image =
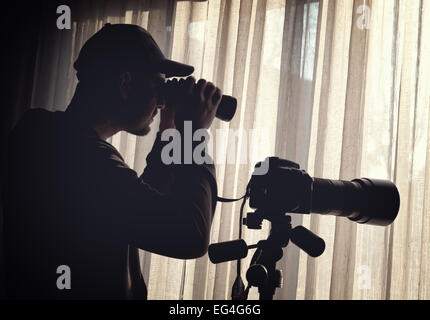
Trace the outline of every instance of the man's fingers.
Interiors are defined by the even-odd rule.
[[[215,105],[219,104],[221,100],[222,96],[222,91],[218,88],[216,88],[216,89],[212,96],[212,103]]]
[[[218,105],[222,97],[222,93],[220,89],[210,82],[208,82],[204,79],[199,79],[196,84],[196,81],[194,77],[191,76],[187,78],[179,80],[180,86],[184,93],[193,94],[197,97],[198,96],[203,101],[209,102],[214,105]]]
[[[192,94],[193,88],[194,90],[195,82],[195,78],[191,76],[184,81],[184,88],[187,93]]]
[[[206,80],[202,79],[200,79],[195,86],[195,94],[202,99],[203,99],[203,93],[207,85],[207,84]]]
[[[216,88],[213,83],[209,82],[208,82],[205,89],[204,94],[204,98],[205,96],[206,100],[209,100],[214,93],[216,89]]]

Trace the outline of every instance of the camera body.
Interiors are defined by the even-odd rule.
[[[291,213],[301,213],[308,214],[310,213],[312,198],[312,189],[313,179],[303,170],[301,170],[298,164],[291,161],[282,159],[275,157],[270,157],[265,160],[268,164],[268,172],[264,175],[259,175],[253,174],[249,186],[249,200],[250,207],[268,213],[266,219],[271,220],[271,215],[284,215],[286,212]],[[260,162],[255,165],[256,171],[262,164]]]

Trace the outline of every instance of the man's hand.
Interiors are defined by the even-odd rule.
[[[162,132],[166,129],[175,128],[176,128],[175,123],[175,111],[170,108],[163,108],[160,112],[160,118],[159,131]]]
[[[221,100],[222,96],[221,90],[205,80],[201,79],[196,83],[193,77],[179,80],[175,85],[175,90],[169,91],[174,96],[166,97],[167,104],[167,108],[161,111],[160,131],[173,126],[172,120],[174,116],[174,126],[180,130],[184,127],[184,121],[192,121],[194,130],[202,128],[208,129],[211,125],[215,117],[216,112]]]

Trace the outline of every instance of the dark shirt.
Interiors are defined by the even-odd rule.
[[[158,133],[152,150],[147,158],[147,167],[140,177],[126,165],[122,157],[112,145],[100,139],[95,131],[82,129],[63,112],[49,112],[41,109],[29,110],[11,134],[7,158],[4,197],[5,210],[4,227],[6,250],[7,292],[9,298],[112,299],[131,298],[128,284],[128,245],[175,258],[195,258],[205,254],[209,240],[209,232],[216,203],[217,188],[214,165],[163,165],[160,155],[163,144]],[[58,290],[57,279],[62,275],[57,273],[57,268],[62,265],[69,266],[71,273],[71,289]],[[131,273],[141,271],[135,265]],[[131,274],[131,279],[140,278],[135,274]]]

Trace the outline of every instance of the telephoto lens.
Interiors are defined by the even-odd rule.
[[[223,95],[222,97],[215,116],[220,120],[228,122],[232,120],[236,112],[237,106],[237,101],[234,97],[227,95]],[[174,91],[179,90],[179,82],[174,80],[166,80],[163,90],[163,94],[167,101],[169,96],[174,96]]]
[[[397,216],[400,204],[400,198],[399,193],[394,183],[387,180],[382,180],[363,178],[350,181],[334,180],[314,178],[312,189],[311,213],[328,214],[346,217],[358,223],[385,226],[391,224]]]

